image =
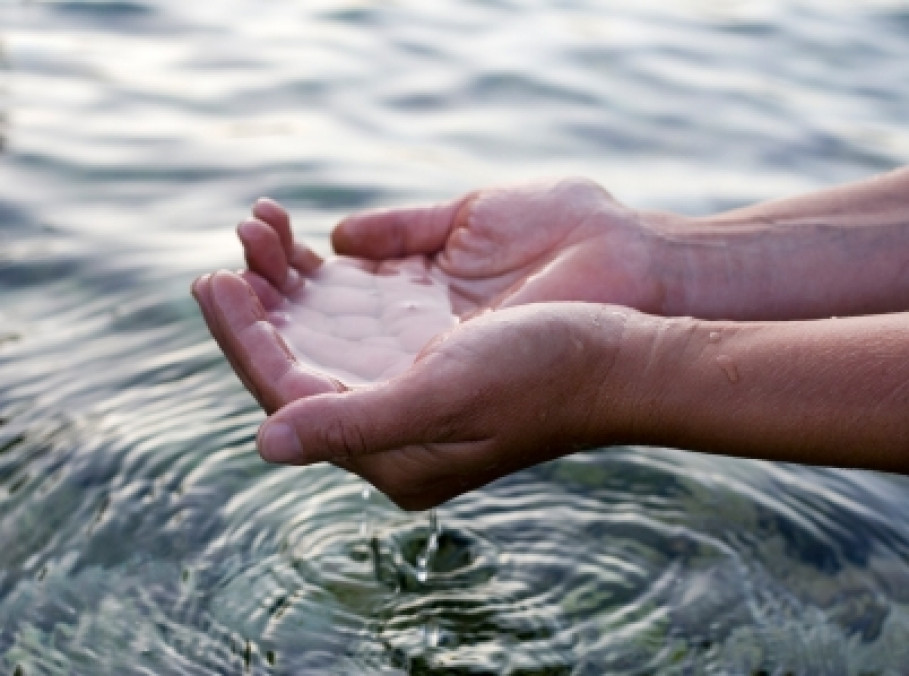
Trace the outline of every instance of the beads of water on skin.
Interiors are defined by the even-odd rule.
[[[721,333],[718,331],[711,331],[708,337],[708,341],[712,343],[716,343],[720,341],[721,337]]]

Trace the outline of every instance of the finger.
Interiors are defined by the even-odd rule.
[[[242,375],[241,377],[267,411],[274,411],[292,400],[326,392],[336,392],[344,388],[339,382],[325,375],[304,369],[295,359],[273,325],[268,322],[263,308],[251,288],[237,275],[224,271],[213,274],[210,282],[213,316],[219,327],[222,348]]]
[[[237,234],[244,247],[245,258],[250,269],[263,277],[278,289],[283,289],[288,279],[288,260],[278,234],[273,228],[261,221],[252,218],[243,222],[237,227]]]
[[[214,303],[211,296],[211,275],[207,274],[199,278],[193,283],[191,291],[199,306],[211,334],[246,389],[259,401],[260,405],[264,405],[254,387],[240,367],[234,355],[226,350],[223,333],[216,318]]]
[[[308,276],[312,275],[322,264],[323,260],[320,256],[307,246],[300,242],[295,242],[292,248],[292,252],[289,258],[290,265],[302,274]]]
[[[332,234],[332,244],[337,254],[376,259],[399,258],[414,254],[432,254],[442,250],[450,232],[466,215],[470,204],[477,194],[471,193],[457,200],[433,206],[371,211],[350,216],[337,225]]]
[[[273,228],[277,235],[290,266],[296,269],[305,275],[311,275],[323,262],[321,257],[306,245],[294,239],[290,222],[290,218],[285,209],[276,202],[268,198],[260,198],[253,207],[253,215],[258,219]]]
[[[258,447],[263,458],[271,462],[295,464],[307,464],[320,461],[343,462],[354,458],[421,443],[431,419],[433,394],[411,386],[407,378],[398,378],[376,386],[317,396],[292,402],[274,414],[259,430]]]
[[[256,273],[249,270],[245,270],[239,274],[255,293],[263,307],[267,311],[272,311],[277,309],[282,305],[285,298],[271,283]]]
[[[256,218],[270,226],[277,234],[287,259],[292,258],[294,241],[289,216],[283,207],[269,198],[261,198],[253,205],[253,214]]]

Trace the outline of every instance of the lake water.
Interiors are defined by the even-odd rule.
[[[15,674],[698,674],[903,674],[909,672],[909,482],[904,477],[717,458],[664,449],[618,448],[578,455],[525,471],[439,508],[437,530],[427,514],[404,514],[363,483],[332,467],[267,467],[253,449],[261,414],[216,351],[188,293],[189,281],[204,270],[242,265],[232,227],[263,193],[287,202],[301,232],[325,252],[332,223],[352,209],[445,198],[488,183],[570,173],[591,176],[633,206],[703,213],[858,178],[909,162],[909,2],[895,0],[849,1],[594,0],[354,1],[0,0],[0,105],[3,145],[0,155],[0,672]],[[420,562],[434,533],[437,549],[425,567]]]

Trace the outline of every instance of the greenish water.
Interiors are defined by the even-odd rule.
[[[8,1],[0,5],[0,107],[4,148],[0,156],[0,672],[23,674],[902,674],[909,670],[909,481],[894,476],[714,458],[665,449],[611,448],[532,468],[440,508],[436,551],[425,571],[419,561],[433,532],[428,514],[403,514],[361,483],[333,467],[274,468],[259,461],[252,438],[262,417],[209,340],[188,293],[189,280],[205,270],[242,264],[231,228],[263,193],[287,201],[302,232],[324,250],[333,221],[357,208],[444,198],[487,183],[566,173],[590,175],[632,205],[702,213],[856,178],[909,162],[909,3],[642,1],[343,2]]]

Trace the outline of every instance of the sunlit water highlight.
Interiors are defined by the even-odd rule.
[[[593,176],[631,205],[701,213],[855,178],[909,162],[909,6],[904,2],[522,2],[199,2],[115,0],[0,3],[2,146],[0,168],[0,671],[23,674],[785,674],[901,674],[909,668],[909,486],[901,477],[713,458],[669,450],[622,448],[575,456],[517,474],[439,509],[437,528],[425,514],[403,514],[357,480],[332,467],[268,468],[254,453],[254,432],[262,418],[209,339],[187,290],[190,279],[205,270],[242,264],[231,230],[255,198],[266,193],[289,204],[300,232],[326,252],[329,225],[352,209],[448,197],[485,183],[569,172]]]

